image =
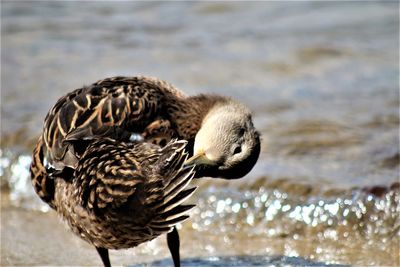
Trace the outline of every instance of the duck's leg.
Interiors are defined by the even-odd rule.
[[[103,248],[99,247],[96,247],[96,249],[100,256],[102,260],[104,267],[111,267],[110,260],[109,261],[109,256],[108,249]]]
[[[180,245],[179,234],[175,226],[172,231],[168,233],[167,234],[167,241],[169,249],[173,259],[174,265],[176,267],[180,267],[180,256],[179,249]]]

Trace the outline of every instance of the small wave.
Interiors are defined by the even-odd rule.
[[[257,190],[247,190],[241,191],[237,189],[224,187],[209,187],[198,195],[197,206],[192,221],[192,227],[199,231],[211,231],[217,233],[227,233],[238,230],[247,232],[249,236],[285,237],[289,236],[295,238],[306,235],[314,235],[323,239],[328,238],[336,241],[351,235],[367,239],[390,240],[399,236],[400,220],[400,198],[399,187],[395,185],[391,187],[376,187],[347,190],[328,191],[311,194],[309,190],[298,190],[299,194],[286,192],[276,188],[261,187]]]

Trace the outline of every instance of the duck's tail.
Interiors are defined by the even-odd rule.
[[[182,205],[182,203],[190,197],[196,189],[198,187],[194,187],[187,189],[186,188],[194,176],[194,166],[183,166],[187,158],[187,154],[184,150],[187,142],[182,140],[172,140],[162,149],[162,153],[156,165],[158,169],[156,171],[164,176],[165,185],[163,192],[163,196],[155,201],[151,204],[157,215],[150,223],[149,226],[153,231],[160,232],[166,232],[171,231],[172,227],[188,218],[187,212],[196,205]]]

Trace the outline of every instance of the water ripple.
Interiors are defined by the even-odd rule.
[[[294,236],[308,232],[319,234],[324,238],[330,238],[336,240],[341,236],[345,237],[352,233],[368,239],[375,238],[391,238],[399,235],[400,193],[396,188],[391,190],[379,197],[357,190],[350,191],[340,196],[325,198],[321,196],[311,196],[307,198],[289,195],[276,189],[261,188],[257,191],[247,191],[243,193],[232,189],[216,188],[209,188],[200,194],[196,202],[198,207],[194,212],[192,223],[193,228],[200,231],[227,232],[235,231],[239,228],[250,235],[283,236]]]

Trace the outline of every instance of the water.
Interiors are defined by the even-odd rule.
[[[38,238],[29,222],[35,218],[42,223],[56,219],[47,215],[48,208],[34,195],[28,177],[30,154],[48,110],[60,96],[71,90],[108,76],[142,74],[156,76],[169,81],[188,94],[211,92],[232,96],[247,104],[254,112],[255,123],[262,135],[262,154],[254,170],[241,181],[228,182],[207,179],[200,182],[200,189],[192,201],[198,204],[189,221],[182,225],[182,242],[188,242],[181,250],[189,265],[214,266],[213,259],[221,266],[231,264],[232,258],[246,265],[278,266],[318,264],[371,265],[399,265],[399,129],[399,86],[398,73],[399,19],[397,2],[311,2],[194,3],[122,2],[54,2],[3,2],[1,13],[2,40],[1,115],[1,135],[0,168],[2,193],[2,225],[23,224],[23,228],[12,228],[46,251],[44,244],[35,243]],[[126,264],[140,264],[142,260],[157,266],[168,266],[168,252],[163,242],[158,240],[130,251],[139,257],[134,260],[114,255],[114,261]],[[26,257],[24,253],[10,245],[15,236],[7,237],[8,228],[2,226],[2,262],[10,264],[55,264],[51,255]],[[83,255],[75,250],[77,266],[87,262]],[[92,264],[99,264],[94,254]],[[24,212],[33,213],[28,219]]]
[[[238,267],[247,266],[267,266],[271,267],[282,266],[323,266],[342,267],[346,267],[343,265],[338,265],[334,264],[327,265],[323,263],[319,262],[313,262],[305,260],[301,258],[295,257],[279,257],[257,256],[233,256],[229,257],[219,257],[197,258],[186,259],[182,261],[182,265],[191,267],[200,266],[221,267],[240,266]],[[136,265],[133,267],[144,267],[169,266],[170,262],[166,260],[157,261],[147,264],[142,264]]]

